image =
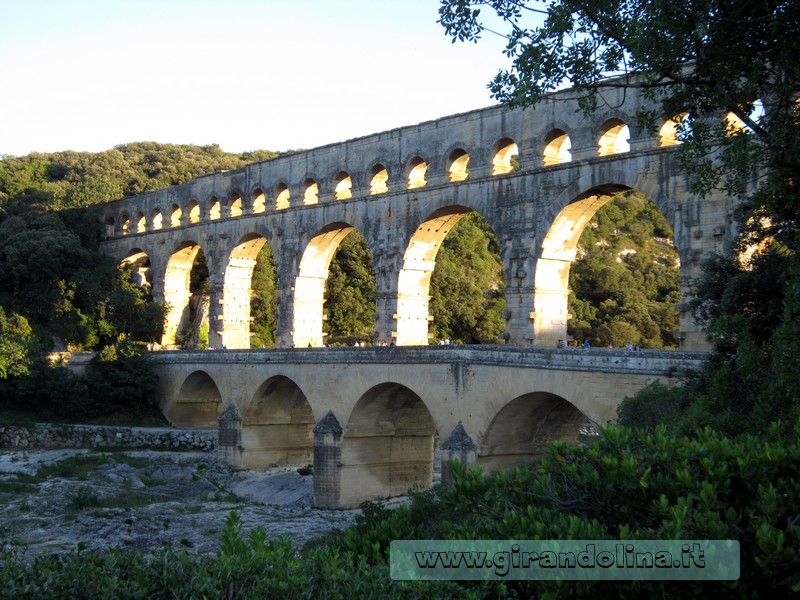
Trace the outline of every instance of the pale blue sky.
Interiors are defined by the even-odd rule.
[[[504,63],[502,39],[490,35],[479,44],[452,43],[436,20],[439,0],[0,0],[0,155],[67,150],[101,151],[122,143],[150,140],[167,143],[218,144],[228,152],[259,149],[309,148],[494,104],[485,86]]]

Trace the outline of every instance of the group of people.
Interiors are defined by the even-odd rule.
[[[641,349],[640,344],[633,344],[633,342],[628,342],[624,348],[628,351],[640,351]],[[567,348],[567,341],[563,339],[557,339],[557,348]],[[583,349],[588,350],[591,348],[591,345],[588,338],[584,340],[582,345]],[[609,350],[615,349],[613,343],[610,343],[607,348]]]

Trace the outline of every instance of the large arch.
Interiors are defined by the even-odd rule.
[[[201,369],[190,374],[184,381],[175,399],[167,409],[164,414],[173,425],[181,427],[214,427],[218,425],[217,419],[222,410],[222,403],[221,394],[218,387],[209,374]]]
[[[337,222],[326,226],[317,232],[308,243],[302,257],[294,288],[292,337],[294,346],[298,348],[313,347],[320,347],[324,345],[323,334],[323,311],[325,287],[328,276],[330,263],[339,245],[355,228],[347,223]]]
[[[596,212],[617,194],[629,188],[620,186],[604,186],[585,193],[568,204],[555,218],[542,244],[541,253],[536,264],[534,283],[534,345],[555,346],[559,340],[567,339],[567,322],[570,317],[568,312],[569,278],[570,267],[576,256],[578,241],[583,231]]]
[[[624,185],[605,185],[596,187],[579,195],[562,209],[553,221],[544,239],[536,265],[534,281],[534,346],[556,346],[559,340],[567,339],[567,322],[571,317],[568,309],[570,268],[577,255],[577,244],[582,233],[597,211],[620,194],[634,188]],[[662,213],[674,231],[674,227],[662,206],[642,192]],[[686,276],[686,267],[681,262],[680,267],[682,276]]]
[[[399,383],[387,382],[371,388],[358,400],[351,413],[344,432],[341,450],[341,507],[357,507],[361,502],[379,497],[391,497],[405,494],[414,489],[428,489],[432,484],[434,436],[436,432],[434,420],[426,405],[414,391]]]
[[[443,240],[452,228],[473,209],[458,205],[454,205],[438,209],[422,222],[412,236],[404,253],[403,266],[398,276],[397,321],[397,345],[428,345],[429,297],[430,280],[435,266],[435,258]]]
[[[560,396],[547,392],[534,392],[517,397],[504,406],[495,416],[483,436],[476,463],[488,472],[505,469],[517,463],[534,459],[542,454],[549,443],[556,440],[572,442],[578,441],[582,427],[591,423],[590,419],[572,404]]]
[[[287,376],[274,376],[265,381],[258,389],[243,414],[242,421],[242,468],[265,468],[275,465],[285,465],[306,466],[313,462],[313,430],[315,422],[311,407],[305,395],[297,384]]]
[[[223,286],[223,307],[224,305],[221,339],[222,346],[229,349],[250,348],[251,286],[253,272],[259,252],[268,240],[258,234],[251,233],[242,237],[233,248],[224,271]]]
[[[164,302],[168,304],[170,308],[166,318],[164,332],[162,338],[162,344],[167,345],[175,344],[177,335],[181,328],[187,324],[189,317],[189,303],[191,295],[190,284],[190,278],[193,265],[201,246],[193,241],[186,241],[179,245],[169,258],[164,277]]]

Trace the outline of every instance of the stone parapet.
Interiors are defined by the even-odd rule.
[[[188,429],[124,427],[54,424],[36,424],[32,426],[0,426],[0,447],[5,448],[141,448],[171,450],[187,450],[210,451],[215,450],[217,446],[218,433],[216,429]]]
[[[149,355],[156,364],[256,364],[261,363],[284,364],[435,364],[459,362],[485,365],[609,372],[680,376],[687,371],[699,369],[710,355],[704,352],[664,351],[649,350],[639,351],[571,348],[567,349],[497,345],[435,345],[431,346],[377,347],[349,347],[219,351],[174,351],[154,352]]]

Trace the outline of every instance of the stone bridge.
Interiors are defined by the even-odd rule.
[[[402,346],[428,344],[429,285],[438,249],[450,229],[466,214],[476,210],[489,222],[500,243],[507,284],[504,341],[511,344],[552,346],[566,337],[569,270],[581,232],[598,209],[623,190],[638,189],[656,204],[671,225],[680,259],[682,296],[677,337],[683,350],[707,349],[705,337],[684,307],[702,260],[730,248],[736,228],[731,216],[738,200],[719,194],[701,198],[692,195],[675,159],[677,116],[662,114],[654,132],[637,128],[634,116],[640,109],[657,109],[634,91],[608,87],[603,91],[599,110],[584,118],[571,91],[554,92],[534,109],[514,110],[496,106],[286,155],[229,172],[209,174],[182,185],[105,204],[103,251],[134,265],[151,284],[155,298],[172,306],[162,341],[171,345],[186,322],[189,300],[189,273],[201,248],[210,272],[210,346],[249,349],[250,283],[256,256],[265,243],[271,246],[277,267],[278,308],[276,338],[280,347],[322,346],[324,289],[330,261],[341,240],[355,230],[365,237],[377,281],[374,339]]]
[[[498,346],[374,347],[228,351],[152,352],[160,379],[159,400],[163,411],[174,424],[194,427],[219,426],[220,459],[240,468],[261,468],[273,465],[314,465],[314,493],[316,506],[353,507],[366,500],[401,495],[411,489],[431,486],[435,455],[494,470],[537,455],[546,442],[556,439],[572,441],[615,418],[619,402],[656,379],[672,386],[684,372],[700,367],[706,353],[541,348]]]

